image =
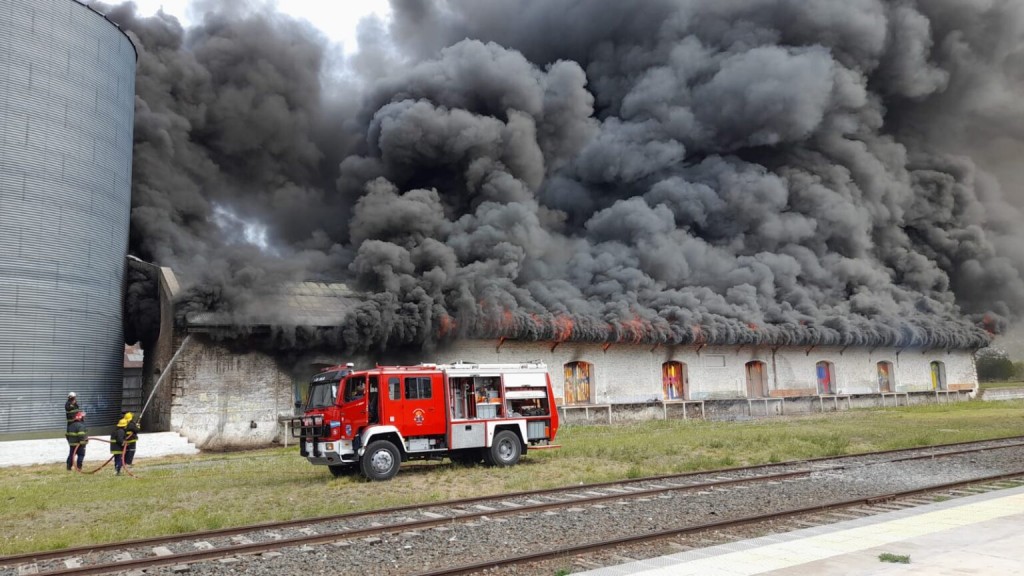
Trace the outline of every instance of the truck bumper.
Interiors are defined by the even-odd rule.
[[[333,465],[357,462],[357,455],[353,449],[351,440],[342,440],[338,441],[317,442],[316,451],[312,441],[305,441],[305,452],[310,463],[317,465]]]

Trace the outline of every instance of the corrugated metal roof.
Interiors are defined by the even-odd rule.
[[[195,313],[188,316],[188,325],[194,328],[224,326],[286,326],[291,325],[324,327],[342,325],[352,308],[359,302],[359,295],[344,284],[336,283],[301,282],[282,285],[279,290],[257,295],[236,304],[232,311],[207,312]]]

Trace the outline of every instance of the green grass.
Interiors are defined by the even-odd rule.
[[[333,478],[325,467],[315,467],[302,460],[295,447],[147,459],[143,437],[134,469],[139,478],[115,477],[109,467],[92,476],[66,473],[63,463],[43,466],[0,468],[0,534],[0,555],[170,534],[472,496],[761,463],[1019,435],[1024,435],[1024,401],[1004,402],[965,402],[730,422],[691,420],[650,421],[630,424],[564,426],[559,432],[560,449],[530,452],[518,466],[501,469],[418,462],[405,464],[396,479],[386,483],[367,483],[357,476]]]
[[[883,553],[879,555],[879,560],[883,562],[895,563],[910,564],[910,555],[897,555],[889,553]]]

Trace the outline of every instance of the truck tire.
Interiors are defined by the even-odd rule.
[[[360,467],[363,475],[371,481],[382,481],[391,479],[397,474],[401,461],[400,453],[394,444],[386,440],[377,440],[370,443],[366,448],[360,460]]]
[[[355,471],[357,465],[353,464],[338,464],[336,465],[329,465],[328,467],[331,473],[335,477],[339,477],[344,476],[350,474]]]
[[[522,447],[519,438],[514,432],[507,430],[503,430],[496,433],[493,440],[492,445],[486,452],[486,458],[488,463],[493,466],[502,467],[506,467],[514,465],[519,461],[522,451]]]

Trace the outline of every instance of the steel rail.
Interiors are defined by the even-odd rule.
[[[922,488],[799,508],[775,513],[756,515],[678,528],[667,529],[635,536],[629,536],[564,547],[477,563],[416,573],[414,576],[452,576],[470,574],[514,565],[518,565],[553,559],[569,555],[606,549],[612,547],[643,542],[705,531],[734,527],[779,519],[805,514],[864,505],[870,505],[889,500],[975,484],[991,482],[1024,476],[1024,469],[1015,472],[995,475],[968,480],[934,485]]]

